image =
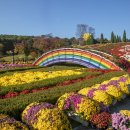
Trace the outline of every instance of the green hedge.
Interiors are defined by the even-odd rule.
[[[61,70],[72,70],[80,68],[84,68],[85,67],[73,66],[56,66],[44,67],[36,66],[32,66],[30,67],[20,67],[16,68],[18,67],[14,68],[10,68],[1,70],[0,71],[1,76],[8,75],[10,75],[14,73],[15,72],[19,72],[34,71],[54,71],[58,70],[56,71]]]
[[[92,85],[103,82],[103,81],[111,79],[111,78],[116,76],[120,76],[126,73],[123,71],[111,71],[113,72],[106,73],[97,77],[76,83],[69,85],[63,86],[59,86],[49,89],[46,91],[40,91],[35,93],[31,93],[26,95],[21,95],[17,97],[8,99],[0,99],[0,113],[8,114],[9,115],[13,116],[18,119],[20,119],[20,114],[24,109],[27,105],[33,102],[49,102],[55,104],[56,100],[62,95],[67,92],[76,92],[83,88],[92,86]]]

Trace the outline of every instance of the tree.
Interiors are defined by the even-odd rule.
[[[125,42],[127,41],[126,34],[126,33],[125,29],[123,33],[123,37],[122,41]]]
[[[1,42],[0,45],[0,56],[4,55],[3,54],[3,50],[4,46]]]
[[[116,40],[117,44],[119,42],[121,42],[121,37],[117,35]]]
[[[83,35],[84,43],[90,45],[88,44],[93,44],[94,42],[94,40],[93,35],[89,34],[90,33],[86,33]]]
[[[115,40],[114,36],[115,38],[114,33],[115,32],[111,32],[111,43],[114,43],[114,38]]]
[[[91,37],[88,43],[90,44],[94,44],[94,36],[92,34]]]
[[[120,35],[119,38],[119,42],[122,42],[121,37]]]
[[[117,38],[115,34],[114,37],[114,43],[117,43]]]
[[[75,37],[73,37],[70,39],[71,45],[78,45],[78,39],[77,41]]]
[[[64,46],[65,47],[70,47],[72,43],[70,40],[71,39],[65,38],[63,40],[64,44],[63,42]]]
[[[86,41],[90,40],[92,35],[89,33],[84,33],[82,37],[82,38]]]
[[[119,36],[117,34],[116,39],[117,44],[119,41]]]
[[[83,34],[87,32],[88,25],[84,24],[78,24],[77,27],[76,34],[77,38],[82,38]]]
[[[27,63],[28,61],[28,57],[30,53],[32,46],[32,40],[28,39],[30,40],[24,41],[23,40],[24,48],[25,60]]]
[[[104,38],[103,33],[101,33],[100,41],[101,45],[104,41]]]

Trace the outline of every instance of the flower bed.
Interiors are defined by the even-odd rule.
[[[50,79],[50,80],[54,78],[59,77],[59,78],[63,76],[69,76],[76,75],[80,75],[83,71],[82,69],[78,69],[76,70],[65,70],[59,71],[45,72],[41,72],[35,71],[37,72],[32,72],[28,71],[30,72],[20,73],[15,73],[12,75],[0,77],[0,87],[4,87],[13,85],[24,84],[38,81],[43,80]]]
[[[97,76],[105,72],[95,71],[94,73],[93,71],[85,72],[88,70],[84,68],[72,68],[72,70],[68,69],[58,69],[58,66],[57,68],[51,69],[42,68],[38,68],[34,69],[37,71],[32,70],[26,71],[25,72],[12,74],[12,72],[8,73],[6,73],[2,74],[0,82],[1,89],[0,94],[3,98],[5,98],[14,97],[9,95],[19,95],[21,93],[25,93],[21,91],[28,90],[31,92],[42,90],[55,86],[57,86],[68,85],[64,83],[65,81],[70,80],[68,86],[71,82],[72,83],[76,82],[75,79],[79,79],[81,82],[83,79],[81,78],[85,78],[84,80],[85,80],[89,79],[89,75],[91,79],[93,76]],[[60,81],[59,79],[60,77]],[[33,72],[30,72],[31,71]],[[11,91],[11,94],[10,93]]]
[[[57,100],[57,105],[59,109],[66,111],[70,111],[68,112],[73,111],[71,112],[75,113],[82,119],[89,121],[92,115],[93,115],[100,112],[100,108],[98,104],[90,99],[87,98],[79,94],[75,93],[67,93],[63,95]]]
[[[64,87],[60,86],[57,86],[53,88],[49,89],[46,91],[44,90],[38,91],[35,93],[31,93],[24,95],[22,94],[18,96],[13,98],[1,99],[0,100],[0,107],[1,105],[0,113],[7,114],[7,112],[10,116],[14,116],[14,117],[19,119],[20,118],[20,114],[26,106],[33,102],[46,102],[55,103],[57,99],[65,93],[72,92],[76,92],[86,87],[86,83],[88,87],[92,86],[96,84],[102,83],[103,81],[111,79],[113,77],[118,77],[126,73],[122,71],[111,71],[107,73],[105,73],[103,74],[98,76],[91,79],[89,79],[79,82],[73,83],[75,84],[65,85]],[[68,69],[66,66],[65,69]],[[59,69],[58,67],[57,69]],[[104,69],[103,71],[105,71]],[[93,71],[92,73],[94,73]],[[52,81],[53,83],[53,80]],[[26,91],[25,92],[26,94]]]
[[[24,124],[20,122],[15,120],[15,119],[10,117],[6,115],[0,114],[0,130],[29,130],[28,127]]]
[[[88,88],[81,89],[78,93],[86,96],[100,103],[102,103],[107,106],[111,105],[112,103],[112,97],[105,92],[101,90],[99,90],[95,88],[87,87]]]
[[[129,75],[123,75],[123,76],[111,78],[112,79],[102,82],[104,83],[99,84],[95,84],[94,86],[81,89],[78,93],[82,95],[84,95],[100,103],[101,109],[103,111],[109,111],[109,106],[111,105],[115,105],[117,101],[123,100],[129,93],[130,95],[130,86],[127,84],[130,84],[130,79]]]
[[[30,128],[40,130],[44,129],[45,130],[70,130],[72,129],[68,119],[66,115],[61,111],[57,108],[54,108],[54,106],[48,103],[33,103],[31,104],[25,108],[25,109],[22,114],[22,118],[23,122],[26,122],[29,126]]]
[[[70,80],[64,81],[63,83],[57,84],[53,86],[54,85],[50,86],[47,86],[39,88],[37,88],[30,90],[26,90],[26,89],[20,92],[8,92],[7,94],[0,96],[0,99],[10,98],[18,96],[22,94],[27,94],[37,92],[42,90],[46,90],[59,86],[63,87],[64,86],[69,85],[74,83],[79,82],[93,78],[100,75],[101,74],[98,74],[94,76],[88,76],[81,78]]]
[[[26,107],[22,114],[22,118],[23,122],[27,123],[31,129],[39,129],[37,130],[43,129],[47,130],[48,129],[52,129],[71,130],[71,127],[69,122],[66,116],[62,111],[63,109],[66,114],[68,114],[73,119],[78,121],[87,126],[91,122],[96,128],[100,128],[107,129],[110,125],[114,128],[117,129],[122,130],[130,128],[130,111],[126,110],[121,110],[120,113],[116,113],[112,114],[112,117],[109,113],[105,112],[101,112],[100,104],[98,102],[104,98],[105,98],[105,100],[109,97],[107,93],[102,90],[104,86],[101,86],[100,84],[96,84],[89,88],[82,89],[80,92],[87,95],[89,98],[86,97],[77,93],[71,92],[72,93],[67,93],[61,96],[57,101],[56,106],[53,105],[48,103],[42,102],[44,103],[39,103],[35,102]],[[120,87],[121,87],[120,83],[127,85],[129,84],[129,76],[127,75],[122,75],[124,76],[115,77],[105,81],[101,84],[104,84],[116,86],[115,88],[119,89],[121,91]],[[104,101],[105,105],[107,105],[107,101]],[[126,92],[128,91],[123,91],[127,94],[130,94]],[[103,95],[102,99],[99,95]],[[5,127],[9,127],[7,124]],[[115,85],[119,85],[118,87]],[[97,101],[92,101],[95,100]]]

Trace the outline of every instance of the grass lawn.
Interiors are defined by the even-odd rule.
[[[20,54],[18,55],[14,55],[14,60],[17,61],[23,61],[25,59],[25,55],[24,54]],[[1,58],[0,57],[0,61],[8,62],[12,62],[12,56],[5,56]],[[33,59],[33,58],[30,54],[28,58],[29,60]]]

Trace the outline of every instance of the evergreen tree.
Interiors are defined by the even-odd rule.
[[[123,33],[123,37],[122,41],[125,42],[127,41],[126,34],[126,33],[125,29]]]
[[[94,44],[94,36],[92,35],[90,40],[90,44]]]
[[[101,33],[100,41],[101,45],[104,41],[104,38],[103,33]]]
[[[117,38],[115,34],[114,37],[114,43],[117,43]]]
[[[119,36],[117,34],[116,41],[117,43],[121,41],[119,41]]]
[[[120,35],[119,38],[119,42],[122,42],[121,37]]]
[[[111,32],[111,43],[114,43],[114,38],[115,40],[114,36],[114,32]]]
[[[88,44],[93,44],[94,43],[94,39],[92,34],[91,37],[88,41],[87,39],[87,44],[90,45]]]

